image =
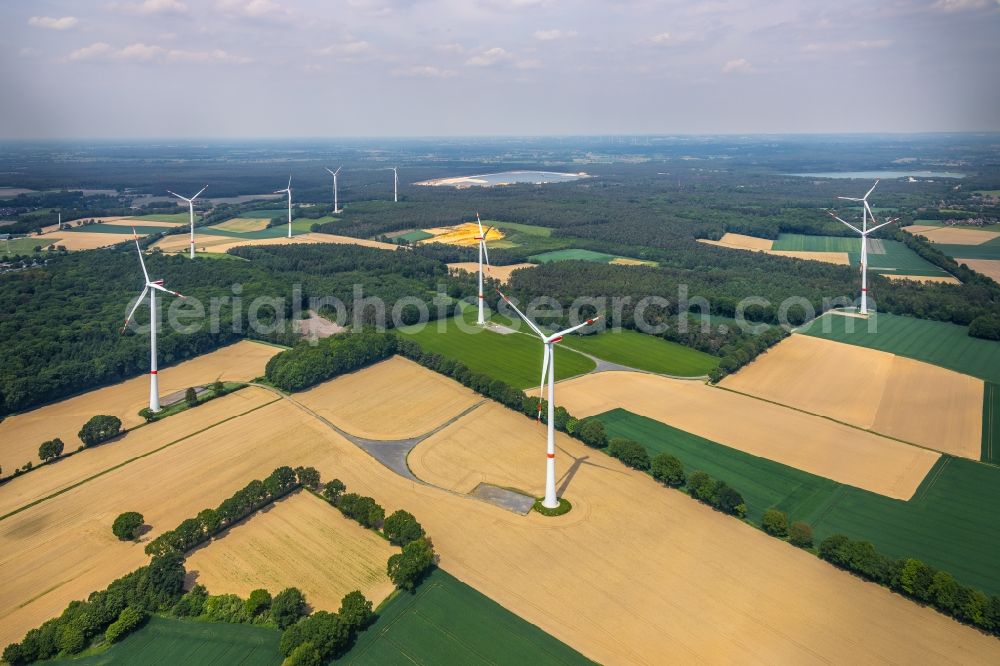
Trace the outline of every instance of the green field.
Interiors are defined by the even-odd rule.
[[[172,223],[189,223],[190,219],[188,211],[183,213],[167,214],[154,214],[135,216],[136,217],[133,219]],[[199,217],[196,212],[195,220],[197,221]]]
[[[933,247],[947,255],[954,258],[961,264],[961,259],[1000,259],[1000,239],[994,239],[979,245],[964,245],[942,244],[934,243]]]
[[[882,313],[872,316],[875,320],[875,333],[868,333],[868,322],[855,318],[826,314],[799,331],[806,334],[888,352],[930,363],[986,380],[1000,382],[1000,342],[969,337],[967,327],[946,323]]]
[[[877,254],[869,249],[869,270],[878,273],[894,273],[908,275],[931,276],[947,276],[947,272],[923,259],[901,242],[890,240],[879,240],[884,249],[885,254]],[[860,267],[860,241],[856,238],[781,233],[773,245],[773,250],[827,252],[844,252],[848,253],[851,266]]]
[[[116,665],[171,666],[182,663],[186,666],[227,666],[234,663],[243,666],[278,666],[282,661],[278,646],[281,633],[277,630],[253,626],[183,620],[153,616],[143,628],[127,637],[122,642],[99,654],[76,659],[66,659],[48,663],[65,663],[92,666]]]
[[[416,340],[427,351],[460,361],[472,370],[506,382],[515,387],[526,389],[540,384],[543,348],[539,340],[517,333],[503,335],[489,330],[479,329],[475,327],[475,309],[469,306],[463,315],[466,326],[475,332],[465,333],[453,319],[430,322],[419,331],[414,327],[399,328],[399,332]],[[556,379],[560,380],[588,372],[596,367],[594,361],[557,344],[555,358]],[[438,326],[443,326],[445,330],[439,331]]]
[[[50,245],[58,245],[62,239],[61,237],[52,237],[47,235],[45,236],[35,236],[12,239],[8,241],[0,241],[0,254],[5,255],[23,255],[34,254],[34,247],[41,246],[42,250]]]
[[[1000,385],[987,381],[984,388],[983,428],[981,461],[1000,465]]]
[[[133,231],[133,226],[120,226],[101,223],[74,227],[66,232],[71,233],[81,232],[90,233],[101,233],[131,236]],[[135,225],[136,232],[142,235],[162,233],[171,230],[171,227],[149,226]]]
[[[415,594],[399,593],[378,610],[378,619],[360,635],[352,649],[336,663],[359,665],[409,664],[442,666],[493,665],[564,665],[593,663],[574,650],[438,568],[421,583]]]
[[[773,506],[788,512],[790,520],[804,520],[812,525],[817,542],[835,532],[870,541],[880,550],[894,557],[915,557],[952,573],[962,583],[978,587],[989,594],[1000,594],[1000,569],[997,565],[997,554],[1000,550],[1000,521],[995,518],[1000,501],[1000,467],[943,455],[910,501],[894,500],[744,453],[676,429],[659,422],[618,409],[597,416],[606,424],[609,436],[626,437],[643,443],[652,454],[667,451],[681,459],[688,474],[699,469],[727,482],[744,496],[748,506],[748,518],[758,525],[763,511]]]
[[[495,226],[500,229],[506,231],[513,231],[535,236],[550,237],[552,233],[552,229],[548,227],[520,223],[493,221],[484,221],[483,222],[484,227],[491,226]]]
[[[422,230],[414,230],[397,236],[393,236],[393,240],[403,240],[411,243],[434,237],[432,234]]]
[[[781,233],[778,238],[773,244],[772,249],[786,251],[840,252],[859,253],[860,249],[860,242],[857,238],[825,236],[818,236],[799,234]]]
[[[584,336],[572,335],[563,340],[566,346],[592,355],[607,361],[657,373],[680,376],[705,376],[720,363],[719,358],[655,336],[628,330],[619,330]]]

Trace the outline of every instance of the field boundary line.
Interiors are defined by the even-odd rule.
[[[48,495],[33,501],[1,516],[0,522],[32,507],[54,498],[133,462],[157,453],[213,428],[251,413],[276,402],[281,398],[275,399],[246,411],[229,417],[200,429],[155,449],[121,462]]]
[[[820,414],[758,396],[715,384],[709,384],[709,386],[743,396],[812,416],[820,418],[864,432],[895,441],[904,444],[935,453],[941,456],[947,456],[951,455],[938,450],[873,430],[867,429],[857,425],[842,421],[832,417]]]

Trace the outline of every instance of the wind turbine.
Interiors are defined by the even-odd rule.
[[[868,254],[867,243],[869,234],[895,221],[891,220],[871,228],[867,226],[869,216],[874,223],[876,219],[868,204],[868,198],[877,186],[880,180],[876,180],[874,185],[862,198],[838,197],[838,199],[863,203],[863,223],[860,229],[844,220],[831,211],[827,211],[830,215],[859,234],[861,238],[861,297],[860,314],[868,315],[867,300],[867,280]]]
[[[504,293],[497,291],[504,300],[529,326],[539,337],[544,344],[543,364],[539,398],[538,419],[541,419],[541,393],[548,377],[546,474],[545,495],[541,505],[552,510],[560,505],[556,496],[555,477],[554,410],[554,344],[560,342],[564,336],[597,321],[599,316],[577,325],[551,335],[547,336],[516,307]]]
[[[149,292],[150,318],[150,388],[149,409],[153,412],[160,411],[158,392],[157,349],[156,344],[156,327],[157,315],[155,294],[157,290],[182,298],[186,298],[179,293],[164,288],[162,279],[151,281],[145,266],[141,249],[139,245],[139,238],[133,226],[133,232],[141,267],[145,278],[145,286],[132,308],[121,331],[123,335],[136,310],[142,302],[147,292]]]
[[[190,258],[195,259],[194,212],[193,203],[207,187],[207,185],[200,190],[200,191],[190,198],[187,198],[168,190],[168,193],[184,201],[188,202],[189,206],[190,224]]]
[[[392,167],[394,174],[394,203],[398,203],[398,171],[396,167]]]
[[[479,265],[478,278],[478,312],[477,325],[485,325],[484,310],[484,302],[483,283],[484,279],[483,266],[484,255],[485,256],[487,271],[489,268],[489,261],[486,243],[486,238],[489,232],[493,227],[484,232],[478,211],[477,214],[477,222],[480,235],[476,237],[479,247],[479,257],[478,261]]]
[[[333,176],[333,184],[334,206],[333,213],[336,214],[343,212],[339,207],[338,202],[338,193],[337,176],[342,167],[341,165],[336,171],[333,171],[328,168],[325,169]]]
[[[287,188],[275,191],[274,193],[287,193],[288,197],[288,238],[292,238],[292,205],[291,176],[290,174]]]

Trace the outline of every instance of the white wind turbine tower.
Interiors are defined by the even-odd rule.
[[[478,211],[477,214],[477,222],[479,230],[479,236],[476,237],[479,245],[479,257],[478,261],[479,265],[478,278],[478,312],[477,325],[485,325],[484,310],[484,296],[483,289],[484,275],[483,271],[484,267],[484,256],[486,263],[486,268],[489,269],[489,261],[486,240],[487,235],[493,228],[492,226],[484,232]]]
[[[547,336],[517,308],[504,293],[497,291],[504,300],[529,326],[539,337],[544,344],[543,364],[539,398],[539,405],[538,418],[541,419],[541,393],[548,378],[547,418],[547,450],[545,495],[541,505],[552,510],[559,506],[555,485],[554,402],[554,344],[561,341],[564,336],[597,321],[599,316],[549,336]]]
[[[144,263],[142,251],[139,245],[139,239],[133,227],[133,232],[139,258],[145,281],[145,286],[125,321],[122,331],[123,334],[136,310],[142,302],[147,292],[149,293],[150,319],[150,386],[149,409],[154,412],[160,411],[158,392],[158,380],[156,336],[156,327],[157,315],[155,294],[157,290],[182,298],[186,298],[179,293],[164,288],[162,279],[151,281]]]
[[[190,226],[190,258],[195,259],[195,246],[194,223],[194,211],[193,204],[196,199],[207,189],[207,185],[200,190],[200,191],[190,198],[187,198],[168,190],[168,193],[188,203],[189,204]]]
[[[394,174],[394,203],[398,203],[398,170],[396,167],[392,167]]]
[[[843,200],[863,203],[863,221],[861,230],[847,222],[831,211],[827,211],[830,215],[859,234],[861,238],[861,303],[859,312],[863,315],[868,315],[867,299],[868,235],[896,220],[891,220],[871,228],[867,227],[869,216],[874,223],[876,219],[868,204],[868,198],[877,186],[880,180],[876,180],[874,185],[862,198],[838,197]]]
[[[336,214],[343,212],[339,207],[338,202],[338,186],[337,177],[342,167],[341,165],[336,171],[333,171],[328,168],[325,169],[333,176],[333,186],[334,206],[333,213]]]
[[[292,238],[292,202],[291,179],[291,175],[290,175],[287,188],[275,191],[274,193],[287,193],[288,197],[288,232],[287,237]]]

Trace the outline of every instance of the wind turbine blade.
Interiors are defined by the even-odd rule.
[[[167,289],[161,285],[156,283],[152,283],[149,285],[153,288],[172,295],[180,298],[184,299],[187,298],[178,292],[172,291]]]
[[[865,234],[862,231],[853,225],[838,217],[837,215],[830,211],[825,211],[835,219],[839,221],[849,227],[856,232],[863,235]]]
[[[149,289],[149,285],[146,285],[130,311],[121,330],[121,332],[123,335],[131,319],[137,309],[142,302]]]
[[[879,183],[879,179],[877,179],[872,187],[866,194],[864,197],[864,200],[867,200],[868,196],[872,193]]]
[[[893,223],[893,222],[897,220],[891,220],[876,226],[869,229],[868,230],[866,235],[871,233],[878,229]]]
[[[483,232],[483,228],[481,223],[480,216],[478,210],[476,214],[477,218],[477,223],[479,232],[481,237],[485,239],[485,235]]]
[[[328,168],[324,167],[331,175],[336,175],[336,172],[333,171]]]
[[[143,258],[142,251],[139,245],[139,238],[134,226],[133,229],[134,238],[143,273],[147,284],[150,282],[148,273],[144,264],[144,260]]]
[[[549,356],[550,352],[548,344],[544,344],[543,364],[541,378],[538,400],[537,419],[539,423],[541,419],[543,397],[547,371],[549,364]]]
[[[337,175],[342,168],[342,165],[338,167],[338,168],[334,173],[335,177]]]
[[[207,189],[207,185],[206,185],[196,194],[189,200],[193,202],[196,199]]]
[[[498,289],[497,292],[503,299],[529,326],[538,336],[544,340],[547,338],[536,325],[532,322],[514,305],[512,301]]]
[[[483,251],[486,264],[488,272],[490,268],[490,263],[488,255],[488,249],[486,244],[485,235],[480,242],[482,246]]]
[[[837,198],[843,200],[859,202],[864,201],[864,199],[860,198],[838,196]]]
[[[170,194],[182,200],[190,202],[193,199],[189,199],[171,191],[167,190],[169,194]]]
[[[291,187],[291,174],[289,177],[288,185],[286,189],[289,191],[290,191]]]
[[[598,316],[584,322],[559,332],[552,336],[553,339],[560,338],[584,327],[590,325],[594,323],[602,317]]]

